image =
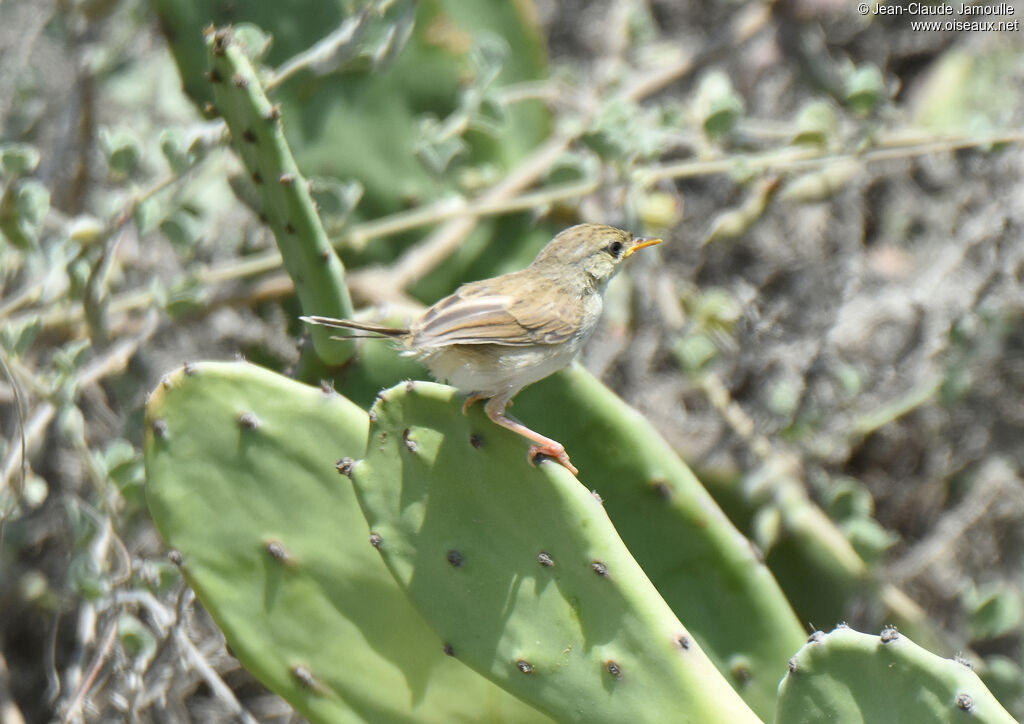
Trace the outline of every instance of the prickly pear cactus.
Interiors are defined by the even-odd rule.
[[[441,641],[414,611],[370,544],[370,533],[355,500],[351,483],[334,469],[339,458],[363,456],[368,424],[366,413],[337,394],[299,384],[248,363],[192,364],[167,376],[148,400],[146,430],[147,499],[155,522],[195,592],[218,624],[243,665],[313,722],[546,722],[546,718],[446,655]]]
[[[816,724],[820,722],[909,722],[948,723],[978,722],[1009,724],[1015,721],[1000,705],[969,666],[957,660],[941,658],[920,647],[893,629],[885,629],[879,637],[840,627],[827,634],[816,632],[790,661],[789,670],[779,689],[776,724]]]
[[[715,668],[630,556],[598,500],[562,467],[549,461],[533,467],[527,460],[522,438],[491,423],[478,408],[467,418],[458,413],[461,400],[451,387],[413,381],[382,392],[372,411],[366,458],[351,468],[358,500],[370,525],[372,543],[417,608],[440,635],[449,654],[562,722],[760,721]]]
[[[259,191],[263,218],[272,228],[286,268],[294,283],[303,308],[326,316],[352,317],[352,306],[344,276],[344,267],[328,240],[311,195],[308,183],[297,166],[283,132],[280,108],[272,105],[265,94],[255,70],[228,28],[208,32],[207,41],[210,63],[209,79],[213,87],[218,112],[222,115],[231,133],[235,148]],[[351,356],[353,345],[332,340],[331,330],[314,328],[310,331],[317,354],[326,364],[341,364]]]
[[[512,411],[527,424],[565,444],[580,472],[579,479],[589,488],[597,491],[622,540],[660,593],[714,663],[761,718],[771,718],[775,708],[778,683],[793,652],[805,642],[806,632],[755,547],[735,528],[687,466],[653,426],[578,363],[522,391]],[[386,344],[365,343],[357,350],[359,386],[379,386],[395,381],[395,353]],[[355,393],[358,386],[345,381],[345,389]],[[519,440],[520,453],[524,455],[529,443]]]

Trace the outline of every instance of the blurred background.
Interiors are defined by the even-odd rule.
[[[882,14],[833,0],[742,2],[483,0],[241,2],[227,0],[8,0],[0,4],[0,572],[0,721],[221,721],[241,707],[258,721],[299,721],[289,707],[242,670],[168,558],[144,505],[143,420],[145,397],[167,371],[189,360],[243,358],[286,373],[300,361],[301,313],[270,232],[253,209],[254,190],[211,107],[202,28],[232,23],[260,63],[300,169],[310,177],[325,227],[346,266],[355,303],[380,317],[401,316],[469,281],[522,267],[561,228],[585,220],[662,236],[667,242],[615,280],[601,327],[581,357],[584,364],[656,425],[765,557],[809,631],[844,621],[869,632],[887,623],[880,611],[897,599],[935,636],[922,644],[970,659],[1008,710],[1024,718],[1024,477],[1024,41],[1021,6],[1005,3],[979,19],[1008,25],[956,31],[913,26],[947,17]],[[845,558],[787,528],[787,506],[794,497],[815,503],[857,556]]]

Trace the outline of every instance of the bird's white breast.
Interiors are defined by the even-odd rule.
[[[478,393],[484,396],[495,396],[503,393],[512,394],[526,386],[544,378],[568,365],[579,350],[582,340],[573,340],[560,345],[539,345],[518,347],[493,345],[454,345],[433,349],[419,357],[437,379],[442,380],[458,389],[465,394]]]

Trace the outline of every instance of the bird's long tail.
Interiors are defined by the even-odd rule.
[[[361,335],[345,335],[345,338],[361,337],[376,338],[392,338],[404,336],[409,333],[409,329],[389,327],[377,324],[360,322],[351,320],[317,316],[301,316],[300,319],[306,323],[338,329],[356,330],[366,333]]]

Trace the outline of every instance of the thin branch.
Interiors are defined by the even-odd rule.
[[[95,656],[87,674],[77,691],[67,711],[61,719],[66,724],[76,718],[99,672],[110,653],[118,630],[116,614],[114,618],[109,624],[101,646]]]
[[[16,471],[20,471],[21,481],[25,480],[27,473],[27,453],[41,436],[55,415],[56,408],[51,402],[44,402],[35,409],[28,421],[20,424],[20,445],[12,447],[8,452],[0,469],[0,493],[5,489]],[[20,493],[21,485],[16,491],[15,505],[9,510],[4,512],[3,519],[7,517],[17,504],[17,497]]]
[[[20,386],[14,377],[6,361],[6,354],[0,353],[0,366],[9,382],[15,403],[18,441],[17,454],[20,459],[17,463],[12,463],[10,474],[6,474],[0,480],[7,481],[13,475],[14,467],[17,466],[19,473],[18,484],[14,486],[14,499],[9,509],[0,511],[0,530],[10,513],[17,508],[27,476],[27,437],[25,415],[25,402],[22,396]],[[0,492],[5,486],[0,482]],[[7,468],[5,463],[4,469],[5,473]],[[16,448],[12,445],[12,451]]]
[[[779,150],[775,149],[758,154],[707,160],[703,159],[650,166],[636,171],[634,177],[640,185],[649,186],[664,180],[696,177],[725,173],[740,166],[752,170],[805,170],[823,167],[835,163],[849,161],[867,163],[954,151],[967,148],[1014,143],[1024,143],[1024,134],[1018,131],[983,137],[961,137],[926,140],[915,140],[908,144],[899,144],[890,141],[893,145],[860,152],[840,153],[825,153],[813,147],[791,147]]]
[[[9,295],[0,305],[0,318],[6,317],[13,312],[27,305],[34,303],[41,297],[46,278],[27,284],[17,291]]]
[[[483,196],[471,202],[461,198],[441,200],[424,206],[355,225],[350,229],[333,235],[335,246],[345,245],[361,247],[371,240],[454,219],[487,217],[520,211],[559,201],[582,197],[594,192],[601,186],[597,179],[577,182],[557,185],[498,201],[489,201]]]

